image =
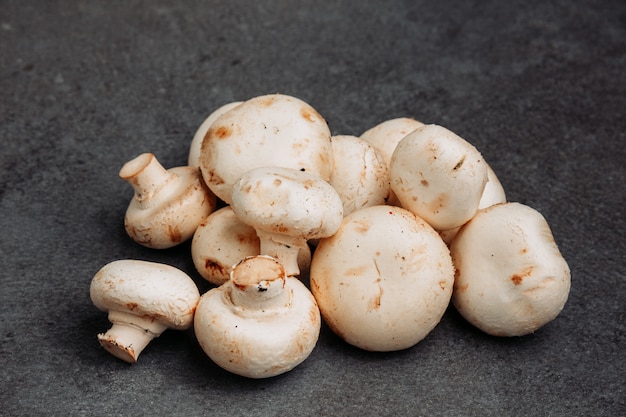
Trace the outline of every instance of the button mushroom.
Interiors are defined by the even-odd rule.
[[[331,134],[326,122],[313,107],[301,100],[287,95],[275,94],[252,98],[220,116],[210,127],[202,143],[200,158],[200,165],[203,177],[207,185],[217,196],[228,204],[232,204],[231,195],[233,184],[248,170],[264,166],[278,166],[301,170],[317,175],[325,180],[329,179],[332,168]]]
[[[329,182],[339,194],[343,203],[344,217],[357,209],[369,206],[385,204],[390,191],[388,167],[379,151],[373,146],[358,137],[347,135],[332,136],[333,170],[330,177]]]
[[[321,239],[313,255],[310,273],[311,290],[318,303],[322,316],[331,329],[348,343],[363,349],[373,351],[393,351],[411,347],[426,337],[439,322],[449,303],[453,288],[454,270],[448,248],[433,228],[415,214],[396,206],[372,206],[355,211],[345,218],[340,228],[333,236]]]
[[[199,291],[191,278],[182,271],[169,265],[137,260],[118,260],[110,263],[101,268],[92,279],[90,289],[91,300],[98,309],[107,312],[112,326],[106,333],[97,335],[99,342],[108,352],[120,359],[129,363],[135,363],[140,354],[152,339],[158,336],[167,329],[185,330],[191,327],[195,309],[200,297]]]
[[[200,225],[195,232],[191,242],[191,249],[192,259],[197,270],[203,278],[216,285],[221,285],[229,279],[232,266],[248,256],[260,255],[260,241],[254,228],[239,220],[229,205],[210,214]],[[311,259],[311,249],[305,244],[300,250],[298,256],[298,266],[301,272],[308,272]]]
[[[221,286],[210,290],[202,296],[197,307],[194,324],[195,333],[200,345],[207,355],[219,366],[233,373],[251,378],[263,378],[275,376],[289,371],[305,360],[315,347],[319,336],[321,321],[319,310],[311,293],[298,279],[287,276],[281,264],[271,257],[261,255],[245,258],[231,270],[231,279]]]
[[[454,133],[443,127],[435,125],[426,125],[411,133],[401,140],[394,151],[390,167],[391,187],[403,206],[424,219],[437,230],[448,230],[460,226],[469,220],[476,212],[487,180],[487,166],[481,155],[475,147]]]
[[[570,290],[570,269],[559,251],[546,220],[538,211],[519,203],[502,203],[478,211],[472,219],[462,227],[450,245],[450,249],[456,269],[453,302],[460,314],[472,324],[488,334],[499,336],[522,336],[533,332],[554,319],[565,305]]]
[[[166,170],[151,153],[144,153],[123,165],[119,173],[120,177],[128,182],[136,190],[125,213],[125,228],[129,236],[139,244],[156,249],[170,248],[192,237],[197,227],[216,206],[216,197],[205,185],[197,168],[186,166],[177,167]]]
[[[342,202],[337,192],[329,183],[310,173],[282,167],[263,167],[249,170],[234,184],[232,195],[232,208],[237,217],[243,222],[255,228],[260,241],[260,253],[274,257],[285,267],[288,276],[294,276],[300,273],[297,261],[299,251],[307,245],[307,240],[330,236],[338,229],[343,218]]]

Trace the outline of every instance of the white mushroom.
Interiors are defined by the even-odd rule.
[[[481,155],[474,146],[446,128],[435,125],[426,125],[411,133],[401,140],[394,151],[390,167],[391,187],[403,207],[423,218],[437,230],[448,230],[460,226],[466,222],[475,214],[487,180],[487,166]]]
[[[218,117],[242,103],[241,101],[228,103],[223,105],[211,113],[209,115],[202,123],[197,130],[190,145],[188,160],[188,166],[199,167],[200,165],[200,157],[202,142],[211,125],[216,121]]]
[[[362,133],[360,138],[369,143],[381,152],[383,159],[389,168],[393,153],[397,145],[405,136],[424,125],[425,124],[412,118],[402,117],[384,121]],[[401,206],[394,192],[391,189],[386,203],[392,205]]]
[[[448,249],[435,230],[423,220],[407,210],[393,206],[372,206],[355,211],[345,218],[339,230],[332,237],[321,239],[313,256],[310,273],[311,290],[317,301],[324,320],[335,333],[349,343],[363,349],[373,351],[393,351],[411,347],[426,337],[439,322],[449,303],[453,288],[454,270]]]
[[[310,173],[287,168],[275,167],[263,167],[249,170],[235,183],[232,193],[232,208],[237,217],[243,222],[255,228],[260,241],[260,253],[274,257],[282,263],[290,277],[300,273],[297,261],[299,251],[307,245],[307,240],[331,236],[339,227],[343,217],[342,201],[336,191],[329,183]]]
[[[97,335],[99,342],[108,352],[120,359],[129,363],[135,363],[140,354],[151,340],[167,329],[185,330],[191,327],[195,309],[200,297],[199,291],[191,278],[182,271],[169,265],[137,260],[118,260],[110,263],[101,268],[92,279],[90,290],[91,300],[98,309],[107,312],[112,326],[106,333]]]
[[[343,203],[344,217],[357,209],[370,206],[385,204],[390,192],[388,166],[384,161],[380,152],[373,146],[358,137],[346,135],[332,136],[333,170],[330,177],[329,182],[339,194]]]
[[[217,196],[228,204],[232,204],[231,195],[233,184],[248,170],[263,166],[279,166],[305,171],[318,176],[325,180],[329,179],[332,168],[331,134],[326,122],[313,107],[301,100],[287,95],[275,94],[252,98],[220,116],[210,127],[202,143],[200,159],[202,175],[207,185]]]
[[[216,207],[216,197],[205,185],[197,168],[186,166],[177,167],[166,170],[151,153],[144,153],[128,162],[120,169],[119,176],[134,187],[135,193],[125,213],[125,228],[129,236],[138,243],[151,248],[162,249],[174,246],[192,237],[197,227]]]
[[[319,336],[321,321],[319,310],[312,295],[300,280],[286,276],[285,271],[279,262],[268,256],[247,257],[231,270],[231,279],[221,286],[210,290],[202,296],[196,310],[194,326],[196,336],[203,350],[217,365],[233,373],[252,378],[267,378],[287,372],[305,360],[315,347]]]
[[[216,285],[221,285],[229,279],[232,266],[248,256],[260,255],[260,241],[254,228],[244,223],[237,218],[230,206],[226,206],[210,214],[198,227],[191,242],[192,259],[197,270],[203,278]],[[301,273],[308,273],[311,260],[311,251],[308,245],[304,245],[298,255],[298,265]]]
[[[535,331],[555,318],[563,308],[568,297],[570,286],[570,269],[559,251],[545,218],[536,210],[518,203],[501,203],[479,211],[468,223],[463,226],[451,244],[450,249],[456,269],[453,302],[460,314],[472,324],[488,334],[499,336],[521,336]]]

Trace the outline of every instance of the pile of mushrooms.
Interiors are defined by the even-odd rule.
[[[136,260],[117,260],[104,266],[92,279],[90,295],[96,307],[108,313],[113,328],[97,337],[104,348],[118,358],[133,364],[149,342],[168,328],[179,330],[193,328],[199,344],[210,359],[227,371],[250,378],[267,378],[292,370],[311,354],[318,340],[322,319],[343,341],[365,350],[383,352],[410,348],[425,338],[437,326],[451,302],[470,324],[493,336],[521,336],[532,333],[555,318],[565,305],[570,289],[570,269],[559,251],[546,220],[537,211],[518,202],[507,202],[502,184],[475,146],[442,126],[401,118],[384,121],[360,135],[332,135],[326,121],[312,106],[295,97],[273,93],[223,105],[208,116],[193,137],[186,166],[164,169],[152,153],[144,153],[123,165],[119,176],[131,184],[135,192],[125,216],[125,229],[134,241],[154,249],[166,249],[191,239],[191,258],[198,274],[214,286],[201,296],[192,277],[171,266]]]

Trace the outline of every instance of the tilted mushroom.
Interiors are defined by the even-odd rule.
[[[197,168],[186,166],[176,167],[166,170],[151,153],[144,153],[123,165],[119,173],[120,177],[128,182],[136,190],[125,213],[125,228],[129,236],[138,243],[151,248],[160,249],[172,247],[192,237],[197,227],[208,214],[214,210],[217,203],[215,195],[206,187]]]
[[[369,143],[381,152],[384,161],[389,168],[392,156],[395,149],[400,140],[410,133],[424,125],[425,124],[412,118],[401,117],[384,121],[362,133],[360,138]],[[400,206],[401,204],[391,189],[386,203],[393,205]]]
[[[340,228],[333,236],[321,239],[313,255],[310,273],[311,290],[317,301],[324,320],[336,334],[350,344],[369,351],[393,351],[411,347],[426,337],[439,322],[449,303],[453,288],[454,270],[448,248],[434,229],[418,216],[404,209],[393,206],[372,206],[355,211],[345,218]]]
[[[337,192],[329,183],[310,173],[282,167],[260,167],[246,172],[234,185],[232,193],[232,208],[237,217],[243,222],[255,228],[260,241],[260,253],[274,257],[283,264],[288,276],[299,276],[298,254],[307,244],[307,240],[323,238],[332,235],[339,227],[343,218],[342,202]]]
[[[194,264],[197,270],[203,278],[216,285],[221,285],[229,279],[232,267],[244,258],[260,254],[260,241],[254,228],[239,220],[229,205],[210,214],[198,227],[191,241],[191,251]],[[311,250],[307,244],[300,249],[298,256],[298,266],[301,272],[308,273],[311,260]]]
[[[326,122],[313,107],[301,100],[287,95],[274,94],[252,98],[220,116],[210,127],[202,143],[200,159],[202,175],[207,185],[217,196],[228,204],[232,204],[231,195],[233,184],[248,170],[264,166],[280,166],[308,172],[328,181],[332,170],[331,134]]]
[[[333,170],[330,177],[329,182],[339,194],[343,203],[344,217],[357,209],[370,206],[385,204],[390,191],[388,167],[378,150],[367,142],[357,137],[348,135],[337,135],[332,137]]]
[[[393,154],[390,167],[391,187],[403,206],[424,219],[437,230],[448,230],[460,226],[469,220],[476,212],[487,181],[487,166],[482,156],[474,146],[446,128],[436,125],[426,125],[409,134],[399,142]]]
[[[137,260],[118,260],[109,263],[100,269],[92,279],[90,287],[90,297],[95,306],[100,310],[107,312],[112,326],[106,333],[97,335],[99,342],[108,352],[120,359],[129,363],[135,363],[140,354],[152,339],[159,336],[167,329],[185,330],[192,326],[195,309],[200,297],[199,291],[192,279],[182,271],[169,265]]]
[[[539,212],[523,204],[510,202],[494,205],[478,211],[470,221],[464,225],[450,245],[450,249],[456,269],[453,302],[460,314],[472,324],[488,334],[499,336],[522,336],[533,332],[554,319],[565,305],[570,290],[570,271],[567,263],[559,251],[547,222]]]
[[[200,157],[202,142],[211,125],[216,121],[218,117],[242,103],[241,101],[237,101],[229,103],[223,105],[209,114],[199,127],[194,135],[190,146],[188,158],[188,166],[200,167]]]
[[[233,373],[251,378],[265,378],[275,376],[291,370],[305,360],[315,347],[319,336],[321,321],[319,310],[311,293],[297,278],[287,276],[281,264],[273,258],[263,255],[245,258],[231,270],[231,279],[224,284],[203,294],[197,307],[194,324],[195,334],[203,350],[219,366]]]

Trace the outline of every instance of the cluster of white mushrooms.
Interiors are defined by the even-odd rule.
[[[566,302],[570,286],[570,269],[559,251],[546,221],[538,211],[519,203],[507,202],[502,184],[474,146],[446,128],[406,118],[388,120],[358,136],[332,136],[327,123],[311,105],[288,95],[272,94],[225,105],[208,116],[191,141],[188,166],[164,169],[152,154],[143,154],[123,165],[120,174],[136,191],[125,216],[125,227],[132,240],[154,249],[169,248],[191,238],[191,256],[198,273],[215,286],[201,295],[191,277],[172,266],[136,260],[117,260],[106,265],[92,278],[91,297],[97,308],[108,312],[112,328],[98,337],[105,350],[132,364],[150,341],[168,328],[183,330],[193,326],[199,345],[216,364],[231,372],[251,378],[269,377],[289,371],[308,357],[318,341],[322,318],[337,335],[351,345],[371,351],[391,351],[409,348],[425,338],[439,322],[451,301],[467,322],[494,336],[528,335],[555,318]]]

